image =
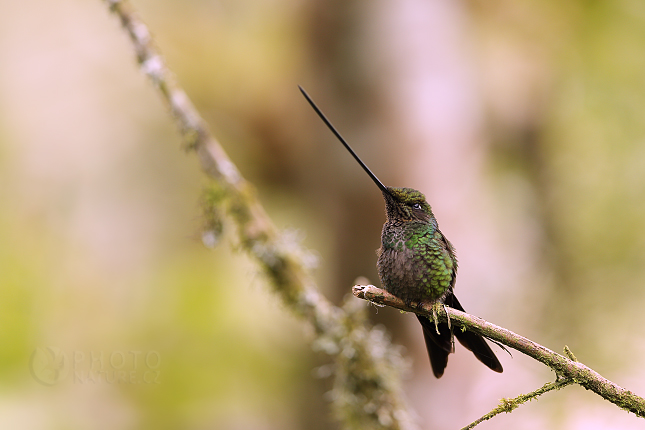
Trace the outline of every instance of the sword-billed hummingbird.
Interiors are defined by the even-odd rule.
[[[361,160],[303,89],[299,87],[303,95],[319,116],[366,172],[381,191],[385,201],[386,221],[383,226],[381,238],[381,246],[377,251],[378,258],[377,263],[379,278],[385,290],[402,299],[409,305],[413,302],[440,303],[461,311],[465,311],[453,293],[456,279],[457,263],[454,247],[439,230],[437,221],[422,192],[409,188],[386,187]],[[449,353],[453,352],[452,333],[448,323],[433,324],[426,316],[416,315],[422,326],[426,346],[434,375],[438,378],[442,376],[447,365]],[[455,337],[483,363],[495,372],[503,372],[502,366],[483,337],[475,333],[458,329],[454,333]]]

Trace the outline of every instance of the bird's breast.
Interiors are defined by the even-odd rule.
[[[381,283],[387,291],[407,301],[424,301],[441,299],[451,287],[454,274],[452,267],[453,262],[449,254],[434,237],[435,232],[428,229],[387,228],[387,223],[383,230],[381,248],[379,249],[377,266]]]
[[[405,232],[399,229],[392,229],[383,233],[381,247],[378,253],[379,257],[377,263],[378,272],[381,283],[387,291],[405,300],[418,300],[420,295],[419,291],[420,287],[419,281],[421,271],[423,271],[423,262],[418,259],[418,250],[413,247],[408,246],[409,235]]]

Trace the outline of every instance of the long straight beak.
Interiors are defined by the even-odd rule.
[[[386,186],[383,185],[381,181],[377,178],[365,164],[357,155],[345,140],[331,123],[317,106],[306,92],[301,86],[298,86],[301,92],[308,102],[318,115],[345,147],[370,177],[383,193],[390,194]]]

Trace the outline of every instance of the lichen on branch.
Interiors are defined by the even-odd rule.
[[[558,377],[567,379],[595,393],[623,409],[633,413],[640,417],[645,417],[645,399],[627,390],[608,380],[593,370],[576,360],[572,352],[566,347],[565,352],[566,356],[557,353],[527,338],[475,316],[447,307],[437,309],[430,304],[422,304],[418,308],[413,302],[412,307],[406,305],[404,301],[381,289],[371,285],[363,286],[356,285],[353,289],[353,294],[357,297],[383,305],[391,306],[401,310],[424,315],[431,319],[435,310],[439,321],[446,322],[449,318],[452,324],[472,331],[494,341],[519,351],[550,367]]]
[[[276,228],[259,201],[254,188],[242,175],[213,135],[185,92],[177,83],[154,44],[148,29],[125,0],[104,0],[119,19],[133,45],[140,68],[158,91],[169,110],[181,134],[184,148],[196,154],[203,170],[212,180],[202,199],[206,224],[207,243],[214,245],[221,235],[227,219],[234,225],[239,249],[245,252],[261,268],[273,290],[282,300],[285,306],[308,322],[314,329],[313,347],[330,355],[333,361],[334,386],[331,395],[333,412],[347,429],[372,429],[395,430],[415,428],[403,400],[400,384],[403,359],[398,348],[392,346],[389,338],[382,329],[371,327],[364,312],[355,309],[359,302],[352,300],[341,308],[330,303],[320,292],[310,272],[306,250],[289,240]]]

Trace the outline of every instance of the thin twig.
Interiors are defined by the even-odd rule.
[[[488,322],[478,317],[447,307],[439,310],[438,316],[441,321],[446,321],[448,316],[453,323],[521,352],[543,363],[555,371],[557,375],[570,380],[595,393],[625,410],[633,413],[640,417],[645,417],[645,399],[619,386],[578,361],[559,354],[541,345],[511,331]],[[424,304],[420,308],[407,306],[403,301],[387,292],[372,285],[366,286],[355,286],[352,293],[357,297],[406,311],[431,316],[433,311],[433,306]]]
[[[553,382],[546,383],[545,385],[538,389],[529,393],[518,396],[512,399],[501,398],[499,406],[477,420],[463,428],[460,430],[470,430],[480,423],[490,419],[499,414],[511,412],[522,404],[534,399],[547,392],[560,389],[575,382],[570,379],[562,378]]]

